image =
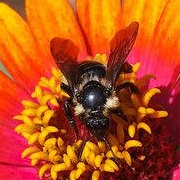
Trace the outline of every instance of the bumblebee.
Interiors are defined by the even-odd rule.
[[[78,137],[78,129],[75,123],[74,118],[75,115],[80,117],[80,118],[85,124],[90,133],[100,141],[104,141],[108,143],[106,137],[106,131],[109,125],[110,121],[110,113],[115,113],[121,116],[124,116],[122,111],[118,109],[119,104],[119,100],[116,94],[117,91],[124,88],[129,87],[134,91],[137,90],[134,84],[129,82],[117,86],[116,82],[121,72],[127,73],[131,73],[132,69],[131,65],[126,61],[126,59],[132,48],[136,39],[138,31],[139,25],[137,22],[133,22],[126,28],[118,31],[110,43],[110,53],[108,59],[107,68],[102,64],[98,62],[92,61],[88,61],[78,62],[77,60],[79,49],[71,40],[67,39],[55,38],[51,40],[51,53],[54,58],[57,65],[64,76],[67,82],[62,82],[60,86],[70,97],[64,103],[64,110],[69,123],[74,130],[77,137]],[[74,114],[70,110],[72,106],[74,109]]]

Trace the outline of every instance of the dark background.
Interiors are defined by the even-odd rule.
[[[0,0],[0,2],[3,2],[7,4],[17,11],[18,13],[24,17],[25,17],[24,8],[24,0]]]

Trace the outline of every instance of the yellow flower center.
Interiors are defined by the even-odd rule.
[[[131,166],[133,161],[130,149],[144,147],[138,136],[138,131],[142,130],[151,135],[151,128],[146,119],[150,119],[161,118],[167,116],[167,111],[157,111],[153,108],[149,106],[149,102],[152,96],[153,96],[161,91],[156,88],[149,89],[141,94],[137,94],[131,93],[127,88],[117,93],[120,102],[120,106],[128,120],[126,121],[114,114],[111,115],[111,120],[115,125],[116,133],[108,132],[108,140],[111,145],[111,149],[106,146],[105,142],[92,141],[88,140],[82,150],[82,144],[87,139],[80,139],[70,143],[70,139],[72,140],[67,130],[62,124],[62,120],[59,114],[63,113],[61,105],[68,96],[65,92],[61,90],[60,86],[62,75],[60,71],[53,68],[52,71],[52,77],[49,79],[42,77],[31,96],[33,101],[26,100],[22,101],[23,109],[20,115],[15,116],[14,119],[22,121],[22,123],[15,128],[15,131],[23,136],[27,140],[29,147],[24,150],[22,154],[22,158],[29,157],[32,166],[36,166],[39,172],[39,177],[41,178],[57,180],[63,178],[73,180],[77,179],[86,173],[91,172],[92,180],[98,180],[102,172],[110,173],[115,172],[121,173],[121,162],[125,163],[129,166]],[[133,67],[133,72],[129,74],[121,74],[116,84],[120,84],[126,82],[133,82],[140,90],[148,80],[154,76],[152,75],[146,75],[141,78],[137,78],[136,74],[141,64],[137,63]],[[106,65],[106,55],[98,55],[93,59]],[[142,161],[146,159],[146,155],[138,157]],[[120,163],[119,164],[113,159],[118,159]]]

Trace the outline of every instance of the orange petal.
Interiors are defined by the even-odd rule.
[[[54,37],[58,37],[72,40],[80,49],[80,55],[79,55],[82,59],[86,54],[86,49],[82,34],[81,33],[80,29],[77,22],[72,9],[68,2],[65,0],[58,0],[60,1],[50,0],[46,1],[42,0],[26,0],[26,8],[27,18],[30,26],[37,41],[40,48],[45,49],[43,50],[47,52],[48,56],[50,53],[49,48],[50,50],[50,42]]]
[[[109,43],[110,41],[118,30],[120,29],[121,25],[121,12],[120,1],[118,0],[103,0],[99,1],[95,0],[78,0],[76,1],[77,5],[77,9],[78,19],[81,25],[91,49],[90,50],[93,56],[97,53],[108,53],[109,51]]]
[[[38,50],[31,33],[29,28],[23,19],[19,15],[6,5],[0,2],[0,58],[16,82],[24,88],[30,91],[36,83],[40,76],[48,74],[52,63],[51,62],[47,63],[48,59],[44,58]]]
[[[12,118],[15,115],[19,113],[22,107],[21,105],[21,101],[24,99],[30,99],[30,95],[26,93],[26,91],[18,86],[15,82],[8,77],[0,71],[0,93],[1,97],[0,110],[0,114],[1,118],[0,119],[2,120],[5,118]],[[3,118],[1,117],[5,117]]]
[[[140,31],[139,29],[138,38],[136,43],[138,47],[138,48],[143,47],[142,52],[144,52],[145,48],[144,46],[148,46],[152,39],[155,28],[163,11],[167,4],[169,0],[153,0],[149,1],[145,0],[137,0],[139,1],[133,0],[126,0],[125,2],[124,0],[123,13],[123,19],[126,27],[127,26],[133,21],[135,21],[139,22],[140,26]]]
[[[140,28],[137,39],[136,44],[134,48],[134,57],[130,60],[135,61],[142,61],[142,66],[140,70],[143,73],[141,74],[154,73],[157,78],[155,81],[151,81],[153,86],[166,85],[170,83],[175,66],[176,67],[179,55],[179,40],[178,36],[180,33],[180,29],[178,24],[180,23],[179,16],[180,2],[177,0],[170,1],[168,0],[154,0],[150,1],[142,0],[137,1],[133,0],[126,0],[123,7],[124,13],[123,20],[125,21],[125,25],[128,25],[130,22],[135,20],[139,22]]]
[[[133,21],[138,21],[140,26],[136,42],[134,47],[133,50],[136,51],[136,59],[132,62],[139,60],[137,61],[142,61],[144,66],[148,67],[149,65],[149,60],[147,60],[150,51],[149,50],[152,39],[154,33],[155,27],[157,24],[161,15],[169,0],[154,0],[150,1],[142,0],[135,1],[137,0],[125,0],[123,4],[123,19],[125,26],[127,26]]]
[[[174,0],[170,2],[169,3],[161,16],[161,17],[155,29],[155,32],[153,38],[153,42],[152,47],[153,45],[154,50],[151,54],[158,59],[158,62],[154,63],[154,67],[156,68],[156,73],[161,77],[156,80],[160,81],[161,79],[163,85],[168,85],[172,79],[172,77],[177,69],[179,73],[180,59],[180,17],[180,1],[178,0]],[[152,57],[151,60],[153,64],[153,57]],[[157,70],[158,66],[160,68]]]

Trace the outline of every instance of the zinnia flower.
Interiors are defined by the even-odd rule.
[[[1,96],[0,113],[0,179],[72,179],[152,179],[179,179],[180,171],[178,166],[179,160],[175,149],[179,141],[179,119],[180,115],[178,109],[179,100],[178,75],[180,52],[179,40],[180,28],[180,0],[157,0],[149,1],[141,0],[137,1],[131,0],[125,0],[121,5],[119,0],[77,0],[75,14],[67,1],[63,0],[56,1],[52,0],[26,0],[26,6],[27,22],[5,4],[0,3],[0,58],[10,74],[11,78],[0,72],[0,92]],[[87,60],[99,61],[105,65],[110,51],[110,41],[120,29],[124,28],[134,21],[138,22],[140,26],[136,43],[128,59],[133,68],[133,72],[127,74],[121,73],[117,83],[132,82],[140,89],[141,94],[133,94],[127,88],[117,93],[120,101],[120,107],[127,118],[127,122],[115,115],[111,115],[111,122],[107,134],[111,147],[104,142],[98,142],[96,138],[89,139],[89,133],[83,122],[76,118],[76,122],[79,133],[79,139],[76,139],[75,134],[68,122],[63,109],[63,102],[68,96],[60,87],[62,73],[58,70],[50,51],[50,42],[55,37],[69,39],[79,48],[78,61]],[[87,140],[83,149],[82,144]]]

